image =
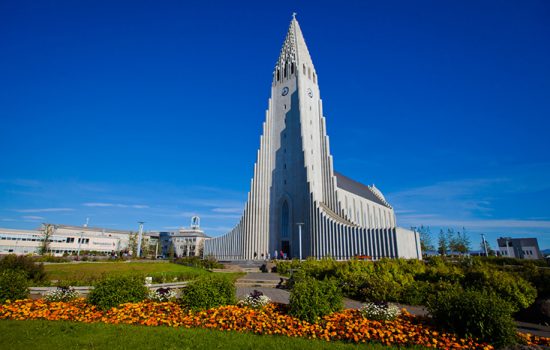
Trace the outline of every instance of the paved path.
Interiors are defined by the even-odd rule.
[[[284,289],[265,287],[243,286],[237,286],[237,296],[240,300],[255,290],[261,291],[273,301],[278,303],[289,304],[289,291]],[[550,327],[541,325],[522,322],[516,322],[519,331],[525,333],[530,333],[539,336],[550,337]],[[238,280],[274,281],[278,281],[283,276],[273,273],[250,272]],[[397,305],[401,308],[404,308],[413,315],[419,316],[423,316],[427,315],[427,311],[423,306]],[[363,303],[346,298],[344,298],[344,307],[358,309]]]

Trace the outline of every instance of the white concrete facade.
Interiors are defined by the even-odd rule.
[[[130,231],[114,230],[79,226],[57,225],[52,225],[52,230],[49,240],[49,247],[48,252],[56,256],[60,256],[64,254],[75,254],[81,251],[92,251],[102,253],[110,253],[114,251],[128,250]],[[44,229],[36,230],[27,230],[5,229],[0,229],[0,254],[15,254],[19,255],[32,254],[38,254],[45,238]]]
[[[205,255],[212,255],[222,260],[247,260],[282,251],[292,258],[300,256],[298,226],[302,227],[301,256],[320,258],[329,256],[339,259],[347,259],[359,255],[368,256],[375,260],[385,257],[422,259],[417,233],[396,227],[395,211],[386,201],[381,192],[373,186],[365,186],[334,171],[318,82],[318,78],[297,20],[293,17],[273,75],[273,81],[268,106],[250,190],[242,217],[236,227],[225,235],[205,242]]]

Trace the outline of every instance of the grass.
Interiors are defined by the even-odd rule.
[[[340,342],[329,342],[279,336],[261,336],[248,333],[228,332],[200,329],[185,329],[179,328],[97,324],[90,324],[61,321],[16,321],[0,320],[0,334],[2,334],[2,344],[13,350],[20,349],[105,349],[113,350],[120,349],[215,349],[232,350],[289,349],[319,350],[328,349],[343,350],[362,349],[385,350],[392,348],[376,344],[348,344]],[[420,346],[406,349],[422,349]]]
[[[167,262],[94,262],[86,263],[72,263],[50,264],[44,266],[46,271],[48,280],[56,280],[58,284],[78,286],[87,285],[91,285],[96,281],[105,276],[152,276],[155,283],[160,283],[173,281],[175,277],[179,281],[192,279],[202,275],[209,274],[212,272],[199,268],[195,268]],[[230,277],[237,278],[241,274],[228,274]]]

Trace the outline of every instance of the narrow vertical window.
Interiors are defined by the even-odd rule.
[[[313,82],[316,83],[316,75],[314,71],[313,74]]]
[[[311,69],[312,68],[308,67],[308,78],[311,79]]]
[[[279,69],[277,69],[276,78],[277,81],[281,80],[280,79],[280,73]]]
[[[306,75],[306,68],[304,63],[303,66],[303,74]]]

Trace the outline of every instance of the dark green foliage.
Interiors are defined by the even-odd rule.
[[[497,294],[504,300],[510,303],[514,312],[527,307],[535,301],[536,295],[536,289],[522,278],[516,275],[510,273],[484,268],[477,268],[466,273],[463,282],[464,288],[473,288]]]
[[[193,267],[208,269],[223,268],[223,264],[219,263],[214,257],[208,256],[210,257],[201,258],[197,256],[190,256],[188,257],[182,257],[174,260],[173,262],[182,265]]]
[[[139,302],[145,299],[148,294],[148,290],[144,285],[144,279],[141,277],[108,277],[101,280],[96,284],[88,296],[88,300],[91,304],[95,305],[104,310],[106,310],[124,303],[131,302]]]
[[[46,277],[46,273],[44,267],[42,263],[35,263],[32,257],[27,256],[10,254],[2,257],[0,257],[0,271],[11,270],[19,270],[24,272],[29,280],[30,280],[34,283],[39,283],[45,281]]]
[[[12,301],[27,298],[29,293],[27,276],[25,272],[21,270],[15,270],[7,269],[0,272],[0,303],[4,303],[7,299]]]
[[[404,289],[400,301],[406,304],[411,305],[424,305],[426,302],[428,297],[433,290],[433,286],[431,283],[424,281],[414,281]]]
[[[477,337],[481,340],[500,346],[514,343],[516,339],[514,322],[512,318],[512,306],[495,294],[484,292],[486,291],[470,290],[464,291],[458,288],[440,292],[430,299],[427,306],[430,313],[437,324],[462,336],[471,337]]]
[[[343,300],[341,292],[336,282],[332,280],[326,279],[321,281],[314,278],[302,275],[298,277],[290,293],[289,302],[289,314],[293,316],[307,321],[311,323],[315,322],[320,318],[333,312],[341,310],[343,306]]]
[[[235,287],[233,281],[229,278],[225,276],[213,275],[206,275],[189,282],[183,291],[181,299],[183,305],[194,310],[202,310],[224,305],[235,304]]]

